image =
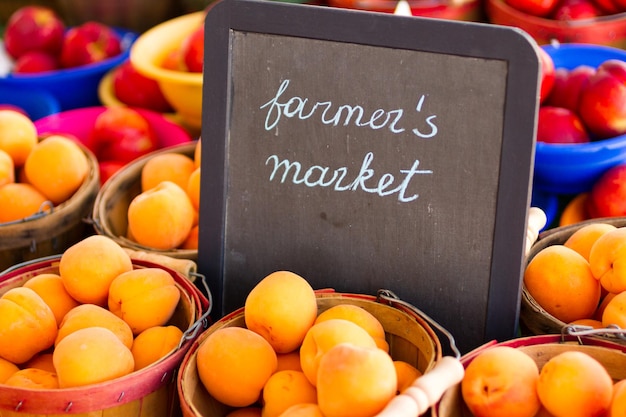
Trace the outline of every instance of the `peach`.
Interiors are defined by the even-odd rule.
[[[13,161],[11,157],[7,152],[0,149],[0,187],[6,184],[15,182],[15,167]]]
[[[276,353],[267,340],[254,331],[240,327],[221,327],[209,334],[200,344],[196,352],[198,374],[203,385],[214,398],[223,403],[235,407],[247,407],[257,402],[260,398],[264,386],[277,367]]]
[[[131,350],[134,358],[135,366],[135,371],[144,368],[156,362],[170,353],[178,346],[182,339],[184,333],[178,327],[172,325],[168,326],[156,326],[146,329],[136,336],[132,345]]]
[[[422,372],[416,368],[412,365],[405,361],[399,360],[394,360],[394,364],[398,380],[398,393],[402,392],[409,387],[414,383],[416,379],[422,376]]]
[[[91,327],[101,327],[109,330],[118,337],[125,346],[130,349],[133,343],[133,334],[129,325],[123,320],[112,312],[104,308],[94,304],[82,304],[67,312],[59,326],[58,333],[55,342],[56,347],[64,338],[78,330]]]
[[[136,335],[151,327],[165,325],[172,316],[177,306],[181,296],[180,292],[173,277],[163,269],[154,267],[136,269],[122,273],[111,282],[108,298],[108,307],[111,312],[125,321]]]
[[[626,290],[626,227],[619,227],[614,230],[604,234],[598,238],[592,247],[589,256],[589,262],[592,273],[600,282],[603,288],[612,293],[617,293]]]
[[[52,346],[57,335],[57,326],[54,313],[41,297],[33,289],[22,287],[15,287],[4,293],[0,298],[0,357],[16,364],[21,364],[29,360],[38,353]]]
[[[564,246],[571,248],[578,252],[588,261],[591,248],[598,238],[608,232],[616,229],[616,226],[608,223],[592,223],[584,226],[575,231],[564,243]]]
[[[611,325],[616,325],[622,328],[626,328],[626,291],[624,291],[611,297],[604,307],[601,318],[601,321],[604,327]]]
[[[38,142],[38,136],[36,127],[33,121],[26,115],[14,110],[6,109],[0,109],[0,149],[4,151],[10,155],[15,167],[21,167],[25,162],[28,155]]]
[[[377,344],[368,332],[353,322],[342,319],[328,319],[312,326],[306,334],[300,348],[300,357],[302,370],[312,384],[317,387],[317,375],[320,362],[325,354],[335,346],[341,343],[348,342],[357,346],[376,348]]]
[[[315,403],[303,403],[301,404],[293,405],[283,412],[279,417],[325,417],[322,412],[319,406]]]
[[[146,162],[141,171],[141,191],[144,192],[158,185],[162,182],[167,181],[175,183],[184,190],[186,190],[190,177],[196,168],[195,167],[193,158],[183,154],[174,152],[165,152],[153,156]]]
[[[258,333],[266,339],[277,353],[286,353],[297,349],[302,342],[306,333],[313,324],[317,315],[317,301],[314,290],[304,278],[292,272],[286,271],[277,271],[266,276],[253,287],[248,294],[245,301],[244,317],[247,328]]]
[[[299,349],[291,352],[281,354],[277,354],[277,371],[282,370],[293,370],[302,371],[300,360],[300,356]]]
[[[610,407],[606,417],[617,417],[626,415],[626,380],[623,379],[613,384],[613,394]]]
[[[73,298],[82,303],[88,303],[106,306],[110,284],[119,274],[133,269],[132,261],[128,253],[114,240],[104,235],[92,235],[76,243],[65,250],[61,256],[59,267],[59,274],[67,291]]]
[[[391,399],[395,397],[397,390],[397,378],[393,361],[390,355],[377,347],[368,347],[358,346],[352,343],[340,343],[326,352],[320,359],[317,376],[318,405],[325,417],[362,417],[373,416],[382,411]]]
[[[181,245],[189,234],[193,226],[195,210],[185,190],[173,182],[169,181],[162,181],[157,185],[139,194],[132,200],[128,208],[128,223],[129,233],[137,243],[152,248],[163,250],[171,250]]]
[[[317,390],[309,381],[302,371],[284,370],[273,373],[264,386],[262,394],[262,401],[263,405],[262,412],[262,417],[277,417],[283,412],[291,406],[302,403],[317,403]]]
[[[548,412],[556,417],[578,417],[601,416],[609,409],[613,392],[613,381],[604,366],[594,358],[584,352],[572,350],[560,353],[548,360],[541,369],[537,383],[537,392],[541,402]]]
[[[0,211],[0,223],[16,221],[21,220],[47,210],[50,208],[49,203],[44,195],[32,185],[25,183],[16,182],[6,184],[0,187],[0,207],[3,207]]]
[[[539,376],[539,368],[533,359],[522,351],[508,346],[494,346],[479,353],[468,365],[461,383],[461,391],[463,399],[471,412],[478,417],[504,416],[511,417],[533,417],[540,408],[540,401],[536,389]]]
[[[55,373],[56,371],[54,368],[52,357],[53,357],[52,352],[46,351],[41,353],[37,354],[23,365],[23,368],[36,368]]]
[[[15,387],[31,389],[54,389],[58,388],[58,382],[56,373],[50,371],[34,368],[24,368],[11,375],[4,383],[5,385]]]
[[[315,324],[333,318],[345,319],[353,322],[363,328],[376,340],[378,345],[385,350],[388,351],[388,345],[385,339],[385,331],[379,320],[372,314],[363,308],[353,304],[339,304],[329,308],[325,311],[320,313],[316,319]]]
[[[101,327],[88,327],[74,332],[63,338],[55,348],[53,354],[53,361],[57,374],[60,388],[66,388],[83,386],[111,380],[131,373],[134,368],[134,360],[130,349],[122,343],[116,335],[108,329]]]
[[[262,417],[262,411],[260,407],[250,406],[251,407],[236,408],[226,414],[225,417]]]
[[[79,302],[72,298],[66,290],[60,275],[53,273],[42,273],[25,282],[22,286],[34,290],[46,303],[54,313],[57,323],[60,324],[65,314],[73,308],[78,306]]]
[[[4,383],[9,377],[20,369],[16,364],[0,357],[0,384]]]

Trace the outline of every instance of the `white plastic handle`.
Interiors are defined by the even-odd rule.
[[[450,356],[446,356],[437,362],[434,368],[422,376],[418,378],[406,389],[398,395],[393,398],[381,412],[376,415],[376,417],[415,417],[424,413],[432,406],[436,404],[447,390],[461,381],[464,375],[464,367],[458,359]]]
[[[537,239],[540,231],[547,223],[547,217],[543,210],[537,207],[531,207],[529,211],[528,217],[528,221],[526,238],[525,251],[525,255],[527,256],[532,246]]]

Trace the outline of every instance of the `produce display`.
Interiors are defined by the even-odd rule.
[[[590,19],[626,12],[626,3],[622,0],[506,0],[506,3],[517,10],[527,13],[533,16],[542,17],[564,21],[573,20]]]

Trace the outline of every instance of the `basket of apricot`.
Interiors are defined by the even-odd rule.
[[[98,163],[93,153],[79,142],[67,136],[56,134],[40,138],[34,122],[26,115],[16,110],[6,109],[0,112],[0,271],[22,262],[59,253],[86,236],[90,230],[84,219],[89,216],[100,185]]]
[[[146,409],[152,417],[169,417],[176,406],[175,373],[186,351],[195,339],[210,307],[207,298],[181,273],[160,264],[132,258],[128,252],[107,236],[91,235],[71,246],[61,254],[16,265],[0,275],[0,414],[18,414],[26,416],[66,415],[83,416],[103,415],[131,417],[145,415]]]
[[[251,416],[280,417],[296,416],[407,417],[423,414],[440,398],[444,391],[462,378],[463,368],[457,358],[442,355],[441,344],[430,325],[432,321],[384,289],[376,296],[359,294],[337,293],[331,290],[314,290],[306,279],[290,271],[276,271],[261,279],[248,294],[244,306],[218,320],[198,337],[183,359],[177,379],[177,389],[184,417],[214,416],[219,417]]]
[[[626,344],[624,333],[626,326],[626,275],[622,266],[626,260],[626,218],[616,217],[589,220],[543,231],[529,251],[523,276],[522,298],[520,313],[520,324],[522,331],[528,335],[557,334],[569,326],[582,326],[598,337],[610,340],[620,344]]]
[[[488,343],[465,355],[461,359],[465,372],[462,381],[446,391],[439,402],[433,408],[432,417],[471,417],[475,416],[490,417],[500,416],[521,417],[547,416],[560,417],[616,416],[626,414],[626,346],[597,338],[558,334],[525,337],[513,339],[499,343],[494,342]]]
[[[92,217],[96,231],[100,234],[110,237],[126,248],[168,256],[173,258],[193,260],[197,259],[199,194],[200,190],[200,140],[167,147],[144,156],[133,161],[114,174],[99,190],[94,204]]]

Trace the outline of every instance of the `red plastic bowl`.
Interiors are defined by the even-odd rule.
[[[490,23],[517,27],[527,32],[540,44],[546,44],[556,41],[563,43],[580,43],[604,45],[620,48],[626,48],[626,13],[622,13],[604,16],[598,18],[573,21],[561,21],[537,17],[521,12],[506,4],[504,0],[486,0],[486,13]]]
[[[97,106],[65,111],[48,116],[35,121],[35,125],[39,135],[57,133],[66,133],[76,136],[81,142],[86,143],[93,128],[97,116],[107,108],[103,106]],[[160,147],[163,148],[188,142],[192,140],[188,132],[176,123],[169,120],[161,114],[149,110],[133,108],[139,113],[146,118],[158,137]]]
[[[456,4],[451,4],[450,2],[438,0],[407,0],[413,16],[437,18],[453,20],[474,21],[479,21],[483,19],[482,1],[478,0],[460,1]],[[394,13],[397,5],[397,0],[328,0],[328,5],[332,7],[336,7],[363,10],[387,13]]]

